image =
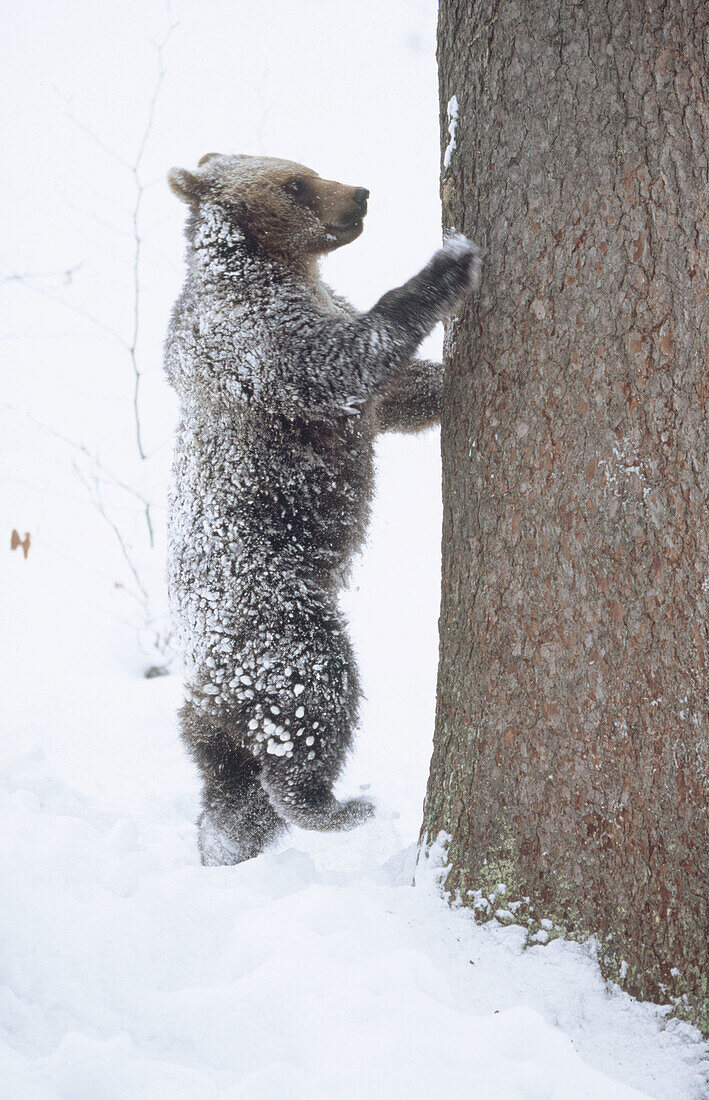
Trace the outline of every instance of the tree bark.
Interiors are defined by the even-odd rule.
[[[706,1028],[709,966],[709,449],[707,425],[709,394],[709,4],[704,0],[440,0],[439,43],[444,227],[461,230],[484,246],[482,293],[447,330],[442,428],[444,506],[441,644],[435,745],[424,813],[423,841],[450,834],[447,888],[464,902],[488,911],[487,894],[501,882],[534,933],[542,917],[574,936],[599,933],[604,969],[637,995],[665,1001],[675,997]]]

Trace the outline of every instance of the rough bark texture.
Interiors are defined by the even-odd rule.
[[[570,933],[600,933],[605,964],[633,993],[655,999],[679,998],[706,1027],[709,917],[709,452],[707,422],[709,398],[709,5],[703,0],[523,0],[440,0],[439,38],[444,222],[476,239],[486,252],[481,296],[448,331],[442,438],[444,471],[443,594],[437,725],[423,836],[450,833],[448,888],[466,903],[503,881],[510,897],[529,897],[536,918],[549,917]],[[459,117],[451,149],[448,105],[455,94]]]

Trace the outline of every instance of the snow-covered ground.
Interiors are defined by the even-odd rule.
[[[588,952],[559,942],[523,951],[520,929],[475,925],[467,911],[449,909],[440,895],[436,862],[424,865],[411,886],[433,726],[440,527],[438,436],[382,441],[379,490],[371,543],[346,597],[368,696],[358,746],[340,786],[344,794],[368,784],[379,808],[376,819],[349,835],[291,833],[276,849],[241,867],[204,870],[194,844],[199,788],[174,729],[180,676],[146,680],[140,674],[153,657],[132,575],[100,504],[120,533],[161,616],[163,496],[174,404],[159,374],[160,340],[180,277],[182,210],[162,183],[169,164],[192,165],[204,151],[267,152],[303,160],[327,175],[371,188],[365,236],[329,261],[329,279],[362,307],[415,270],[439,242],[437,101],[431,0],[395,0],[351,6],[302,0],[222,0],[106,5],[45,2],[6,10],[0,82],[8,111],[3,126],[4,276],[24,276],[0,285],[3,391],[0,411],[2,607],[0,725],[0,1094],[13,1100],[242,1097],[272,1100],[479,1096],[487,1098],[697,1098],[707,1096],[707,1046],[660,1010],[606,989]],[[149,461],[135,459],[130,358],[133,178],[129,169],[141,140],[156,79],[155,50],[170,17],[177,24],[164,51],[165,73],[141,170],[146,187],[141,214],[141,409]],[[143,505],[134,492],[154,502],[155,550],[147,546]],[[29,554],[8,550],[11,528],[32,534]]]
[[[413,887],[416,835],[430,742],[431,704],[418,720],[402,705],[398,721],[375,689],[366,711],[359,747],[341,784],[344,793],[370,781],[380,809],[376,820],[347,835],[294,832],[273,851],[236,868],[202,869],[197,860],[194,823],[198,804],[197,780],[177,741],[173,715],[180,694],[177,677],[142,681],[105,645],[104,582],[55,563],[40,545],[27,558],[2,559],[10,631],[3,644],[4,744],[0,766],[2,901],[0,1094],[16,1100],[87,1100],[249,1098],[310,1100],[468,1095],[502,1100],[702,1096],[702,1049],[685,1026],[665,1022],[660,1011],[605,989],[594,962],[580,947],[558,942],[524,951],[521,929],[475,925],[467,911],[448,909],[438,893],[436,864],[423,866]],[[361,594],[369,569],[387,569],[386,520],[380,511],[368,564],[359,572],[360,592],[351,598],[361,648],[379,652],[379,676],[396,695],[408,691],[400,653],[414,653],[421,674],[427,643],[405,642],[397,626],[392,635],[396,660],[379,650],[366,621],[372,617]],[[388,605],[395,617],[407,601],[406,585],[391,581]],[[384,471],[385,500],[398,489]]]

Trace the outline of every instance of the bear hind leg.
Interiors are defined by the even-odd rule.
[[[234,743],[225,729],[211,724],[187,704],[181,712],[183,738],[202,775],[203,781],[202,801],[203,809],[198,821],[198,843],[202,863],[206,866],[233,865],[252,858],[260,853],[285,830],[286,824],[270,801],[261,784],[259,765],[249,750]]]
[[[262,770],[261,781],[271,803],[287,821],[302,828],[316,830],[346,830],[354,828],[372,816],[374,812],[374,805],[366,798],[352,798],[342,802],[338,801],[332,793],[332,779],[327,778],[297,761],[280,759],[277,763],[265,763]]]
[[[302,683],[272,696],[264,710],[268,715],[261,725],[259,759],[261,767],[261,782],[273,806],[285,820],[308,830],[343,830],[354,828],[372,815],[375,807],[363,797],[339,802],[332,791],[350,745],[357,716],[359,695],[357,670],[349,641],[339,623],[331,624],[326,621],[316,635],[309,659],[300,654],[300,663],[309,667],[309,675],[301,674]],[[281,672],[280,682],[290,683],[290,679]]]
[[[301,696],[305,702],[296,707],[286,702],[280,703],[278,720],[289,719],[289,725],[280,727],[288,738],[269,736],[264,738],[259,759],[261,763],[261,781],[270,801],[279,814],[294,825],[311,829],[348,829],[360,824],[374,813],[373,803],[361,798],[338,802],[331,790],[342,768],[347,749],[350,745],[356,709],[356,685],[351,692],[342,691],[339,677],[335,682],[335,689],[332,693],[332,682],[324,676],[319,684],[317,676],[311,676],[308,693]]]

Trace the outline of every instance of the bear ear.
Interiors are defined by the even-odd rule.
[[[204,165],[210,160],[214,158],[218,158],[221,154],[215,152],[211,152],[206,154],[201,157],[198,163],[198,167],[202,167]]]
[[[170,188],[178,198],[187,203],[194,203],[199,201],[203,190],[203,183],[197,175],[185,169],[175,167],[170,170],[167,177]]]

